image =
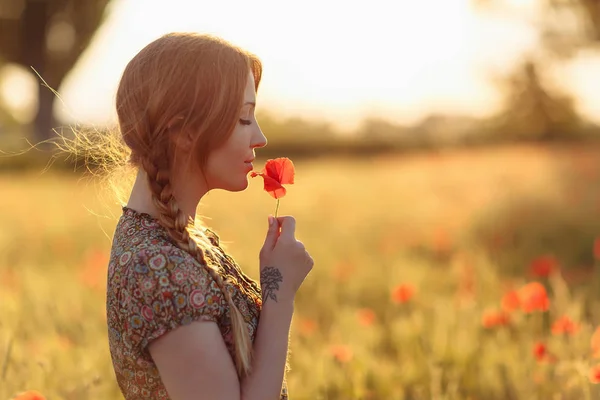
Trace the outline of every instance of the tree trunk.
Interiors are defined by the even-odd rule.
[[[27,0],[23,14],[23,20],[21,36],[22,40],[22,64],[27,67],[32,68],[44,79],[47,69],[47,51],[46,46],[48,22],[49,22],[49,5],[46,0]],[[38,97],[38,110],[33,125],[35,142],[39,142],[51,138],[51,134],[54,122],[53,111],[54,94],[48,88],[44,86],[38,76],[35,77],[39,82]],[[53,81],[47,84],[54,85]]]
[[[49,139],[54,137],[52,129],[55,128],[55,121],[53,113],[53,107],[55,96],[51,90],[41,84],[40,85],[38,91],[38,109],[34,123],[35,137],[37,142]]]

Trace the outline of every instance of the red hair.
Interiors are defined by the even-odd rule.
[[[123,141],[131,151],[129,161],[133,166],[141,168],[146,172],[153,199],[153,203],[159,212],[159,221],[179,247],[191,254],[206,268],[222,290],[230,308],[235,349],[235,365],[240,378],[249,373],[251,364],[252,346],[244,320],[213,263],[216,256],[205,234],[194,226],[194,221],[182,212],[172,191],[171,172],[177,156],[174,135],[182,133],[193,133],[193,159],[185,162],[196,162],[201,170],[205,167],[210,152],[225,143],[235,128],[244,100],[244,92],[250,72],[254,77],[256,90],[260,82],[262,71],[262,64],[256,56],[218,37],[191,33],[171,33],[161,37],[147,45],[127,64],[117,90],[116,105],[119,126]]]

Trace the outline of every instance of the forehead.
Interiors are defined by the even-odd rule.
[[[256,94],[255,87],[255,82],[253,74],[250,71],[245,90],[245,101],[255,101]]]

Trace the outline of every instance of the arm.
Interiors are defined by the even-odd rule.
[[[178,328],[162,336],[151,343],[148,349],[159,370],[161,378],[172,400],[201,400],[205,399],[224,400],[264,400],[269,399],[278,400],[281,390],[288,347],[288,337],[293,311],[293,301],[284,301],[276,302],[269,300],[264,304],[254,344],[254,355],[251,375],[239,383],[234,365],[215,322],[195,322]]]
[[[169,397],[173,400],[202,400],[206,399],[225,400],[235,400],[240,399],[239,383],[235,367],[216,323],[211,321],[195,321],[188,325],[181,326],[167,333],[149,344],[149,351],[159,371],[160,377],[167,390]]]
[[[254,353],[252,365],[252,373],[241,382],[243,398],[245,400],[264,399],[274,399],[278,400],[281,392],[288,349],[289,332],[294,308],[292,300],[276,302],[268,299],[264,304],[262,309],[254,346]]]
[[[217,327],[214,322],[195,322],[162,335],[151,344],[149,350],[159,370],[169,394],[173,400],[199,400],[203,399],[220,400],[279,400],[285,371],[290,326],[294,307],[294,299],[296,291],[314,264],[313,260],[303,246],[294,236],[295,220],[291,217],[281,217],[281,234],[279,234],[279,223],[271,223],[260,257],[261,263],[261,286],[263,294],[263,305],[254,344],[251,373],[240,382],[235,371],[235,367]],[[277,268],[268,266],[277,264]]]

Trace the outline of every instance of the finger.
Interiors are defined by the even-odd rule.
[[[314,260],[307,252],[307,255],[306,264],[312,266],[310,267],[314,266]]]
[[[280,222],[281,230],[280,236],[282,237],[295,238],[295,225],[296,227],[295,219],[292,217],[282,217],[278,218],[279,222]]]
[[[269,215],[268,221],[269,219],[269,225],[263,247],[268,249],[272,249],[274,248],[279,236],[279,224],[277,220],[273,217]]]

